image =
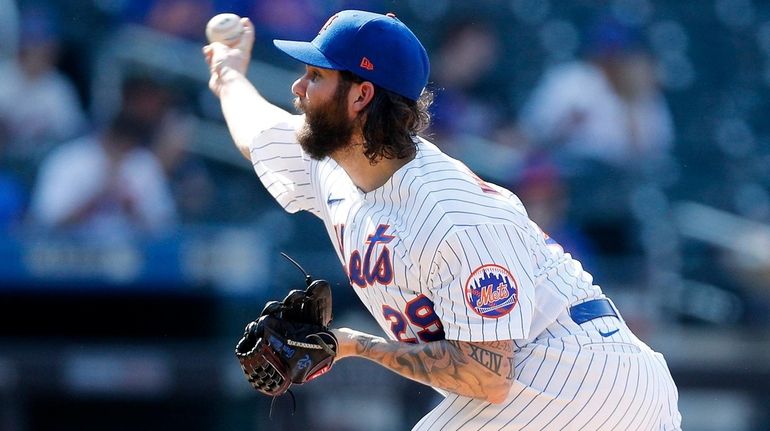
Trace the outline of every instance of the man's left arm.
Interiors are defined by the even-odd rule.
[[[434,341],[422,344],[412,344],[389,340],[376,336],[345,328],[334,330],[339,342],[337,359],[354,356],[362,357],[375,362],[409,379],[454,393],[495,403],[501,403],[506,399],[513,381],[513,344],[511,340],[484,342],[471,342],[447,340]]]

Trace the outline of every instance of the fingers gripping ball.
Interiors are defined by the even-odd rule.
[[[209,43],[219,42],[232,47],[238,43],[243,33],[243,26],[241,22],[241,18],[237,15],[232,13],[222,13],[211,18],[207,24],[206,29],[206,36]]]
[[[258,319],[248,324],[243,336],[236,346],[236,356],[247,379],[255,389],[269,396],[278,396],[287,391],[292,384],[302,384],[327,372],[332,366],[337,350],[337,340],[328,327],[331,321],[331,288],[325,280],[317,280],[311,282],[306,290],[292,290],[282,301],[272,301],[267,303]]]

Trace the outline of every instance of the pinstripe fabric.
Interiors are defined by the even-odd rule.
[[[250,147],[254,169],[266,188],[287,211],[308,210],[322,219],[353,289],[389,337],[402,341],[425,342],[441,338],[464,341],[514,340],[515,383],[506,402],[498,405],[451,394],[415,426],[415,430],[517,430],[521,429],[634,430],[679,429],[676,389],[662,357],[640,342],[617,317],[602,317],[577,326],[566,312],[571,305],[604,296],[592,277],[529,219],[519,199],[508,190],[482,182],[461,163],[445,155],[432,144],[420,139],[417,156],[394,174],[383,186],[367,194],[358,189],[333,159],[311,160],[296,143],[295,131],[303,117],[293,117],[256,137]],[[491,274],[505,279],[496,290],[472,290]]]
[[[415,431],[438,430],[668,430],[681,429],[681,420],[676,405],[677,393],[661,355],[652,351],[636,339],[623,322],[613,318],[602,318],[620,330],[607,341],[592,326],[577,326],[565,312],[544,334],[515,353],[515,384],[507,400],[501,404],[495,405],[453,395],[448,397],[415,426]]]

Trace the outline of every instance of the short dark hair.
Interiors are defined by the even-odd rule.
[[[373,165],[382,158],[391,159],[400,159],[408,157],[414,154],[416,150],[415,137],[429,128],[431,117],[429,108],[433,101],[433,93],[426,89],[416,101],[407,98],[385,89],[374,84],[375,88],[374,97],[365,109],[366,120],[362,127],[362,131],[364,139],[364,153]],[[341,71],[338,91],[346,94],[352,83],[358,83],[365,82],[363,78],[349,71]]]

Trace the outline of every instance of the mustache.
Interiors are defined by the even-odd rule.
[[[293,106],[298,112],[303,114],[306,113],[307,108],[306,107],[306,102],[305,100],[300,98],[301,97],[295,97],[293,100]]]

